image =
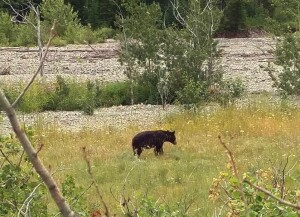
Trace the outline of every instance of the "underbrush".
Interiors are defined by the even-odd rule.
[[[26,113],[48,111],[83,111],[85,114],[92,115],[95,109],[101,107],[106,107],[135,104],[147,104],[158,105],[162,103],[158,89],[154,83],[148,82],[134,83],[132,95],[130,81],[124,81],[104,83],[97,81],[78,82],[73,80],[67,80],[61,76],[57,76],[56,81],[52,83],[48,83],[41,81],[35,81],[21,100],[17,108],[18,110]],[[238,82],[229,81],[225,82],[222,91],[219,91],[203,94],[206,95],[199,98],[199,102],[189,101],[189,94],[186,94],[175,96],[167,103],[174,104],[184,103],[186,108],[194,108],[201,104],[206,104],[211,102],[215,102],[223,106],[227,106],[234,103],[237,99],[241,97],[243,92],[243,88],[242,84]],[[4,88],[4,91],[7,97],[11,102],[15,100],[25,86],[25,84],[21,82],[13,86],[9,85]],[[192,95],[195,90],[191,88],[187,91]],[[181,100],[184,98],[188,100]]]
[[[129,105],[130,101],[129,86],[128,82],[119,82],[103,84],[103,83],[89,81],[82,83],[70,80],[65,80],[62,76],[57,76],[56,82],[52,83],[44,83],[41,81],[33,83],[31,87],[26,93],[19,103],[18,110],[26,113],[46,111],[76,111],[74,110],[82,111],[86,114],[92,115],[95,108],[122,105]],[[16,99],[16,98],[24,86],[23,82],[13,87],[8,85],[4,90],[5,94],[11,102]]]
[[[223,204],[222,200],[211,201],[212,193],[221,193],[217,191],[210,191],[212,184],[216,182],[214,178],[219,177],[220,172],[227,170],[227,158],[218,138],[220,136],[232,151],[240,174],[273,169],[282,168],[282,163],[288,158],[285,188],[290,190],[285,193],[294,192],[300,187],[296,180],[300,171],[298,166],[300,147],[299,125],[300,109],[284,102],[275,104],[264,101],[254,101],[241,107],[233,106],[224,108],[219,107],[212,112],[200,107],[197,112],[186,112],[174,115],[155,125],[150,129],[176,129],[177,145],[165,144],[165,154],[159,157],[155,157],[152,150],[147,150],[142,153],[140,160],[136,159],[131,148],[131,138],[139,131],[147,129],[140,127],[132,126],[122,130],[109,128],[96,131],[86,129],[77,133],[65,131],[59,131],[56,126],[45,125],[41,119],[33,127],[35,133],[31,140],[36,144],[43,144],[43,149],[39,152],[40,156],[51,169],[60,184],[67,182],[72,186],[76,183],[75,192],[69,193],[73,199],[73,206],[77,211],[85,210],[87,216],[96,211],[103,213],[103,206],[95,189],[92,179],[87,171],[87,163],[84,159],[82,152],[82,147],[86,147],[86,153],[91,164],[91,170],[105,202],[111,213],[120,216],[130,213],[138,212],[143,216],[212,216],[220,212],[223,216],[230,211],[230,206]],[[222,189],[226,189],[236,197],[236,193],[230,188],[235,179],[230,179]],[[56,213],[54,205],[50,204],[48,208],[49,213]],[[256,191],[247,188],[247,193]],[[85,199],[89,202],[80,205]],[[230,200],[233,205],[236,200]],[[224,175],[222,180],[227,181]]]

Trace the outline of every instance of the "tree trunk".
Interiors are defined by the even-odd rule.
[[[6,113],[11,123],[11,125],[16,135],[28,156],[29,159],[36,171],[42,179],[46,185],[49,191],[59,210],[64,217],[74,217],[75,213],[70,209],[70,207],[62,195],[55,181],[38,156],[36,151],[33,147],[30,141],[24,131],[21,127],[17,119],[16,114],[14,109],[10,103],[7,99],[2,90],[0,88],[0,106]]]

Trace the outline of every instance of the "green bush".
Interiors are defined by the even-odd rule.
[[[215,97],[215,101],[219,103],[221,105],[227,105],[232,104],[234,103],[236,99],[240,98],[245,91],[245,87],[241,80],[240,79],[237,79],[233,80],[225,80],[221,83],[220,88],[217,93]]]
[[[279,74],[278,79],[271,74],[271,78],[272,78],[274,82],[274,86],[280,89],[284,95],[300,95],[300,36],[299,32],[294,34],[290,34],[286,35],[284,39],[277,45],[275,53],[275,63],[283,68]]]
[[[87,84],[86,100],[84,104],[83,109],[84,114],[91,115],[93,115],[94,111],[94,110],[96,107],[96,95],[97,91],[95,83],[88,81]]]
[[[220,214],[227,216],[246,216],[247,210],[250,216],[299,216],[298,210],[290,206],[280,203],[276,200],[263,192],[259,191],[249,184],[250,183],[261,188],[265,189],[272,194],[283,200],[288,201],[293,204],[298,204],[299,196],[299,190],[290,189],[286,190],[285,184],[285,180],[296,180],[288,174],[284,174],[284,170],[270,169],[259,169],[253,172],[248,172],[243,174],[243,179],[241,180],[231,172],[220,172],[219,178],[214,178],[210,191],[209,198],[216,203],[221,202],[222,205],[225,200],[227,205],[224,209],[220,208]],[[282,173],[285,177],[281,177]]]
[[[71,209],[73,210],[82,216],[88,216],[89,212],[87,207],[88,203],[87,202],[87,197],[86,199],[85,195],[81,195],[84,193],[85,189],[77,184],[76,185],[75,179],[73,176],[69,175],[68,174],[62,183],[62,193],[66,200],[67,201],[71,204]]]
[[[144,73],[144,74],[137,78],[137,81],[134,87],[134,101],[135,103],[154,104],[159,104],[160,100],[160,98],[157,86],[158,82],[158,78],[159,79],[155,73]]]
[[[63,36],[68,26],[73,25],[78,25],[79,23],[77,12],[75,12],[70,4],[65,4],[63,0],[44,0],[40,5],[40,9],[43,16],[43,24],[48,31],[46,33],[47,38],[49,33],[50,27],[51,27],[54,20],[58,21],[57,22],[56,27],[56,31],[59,36]]]
[[[11,23],[11,18],[8,13],[7,13],[0,11],[0,45],[5,46],[7,46],[9,43],[13,35],[13,31],[14,27],[12,21]]]
[[[129,105],[131,101],[130,96],[130,87],[128,82],[115,82],[113,83],[108,83],[99,88],[98,86],[98,90],[96,96],[96,105],[99,105],[103,107],[107,107],[117,105]]]
[[[37,39],[34,28],[32,26],[25,24],[19,24],[21,25],[16,25],[14,29],[14,35],[13,40],[11,43],[12,46],[32,46],[36,45]]]
[[[21,99],[18,105],[18,110],[19,110],[26,113],[44,111],[43,107],[47,104],[50,97],[50,95],[48,95],[48,89],[47,85],[45,86],[44,86],[37,82],[36,81]],[[19,88],[15,88],[9,87],[5,88],[4,91],[7,97],[11,103],[15,100],[20,93],[24,84],[19,84],[20,86]]]
[[[114,82],[100,85],[99,82],[88,81],[84,83],[78,83],[74,81],[66,80],[62,76],[57,76],[57,81],[53,84],[46,84],[35,82],[32,86],[26,93],[19,103],[18,110],[26,113],[46,111],[55,111],[59,110],[64,111],[82,111],[88,115],[92,115],[95,109],[101,107],[106,107],[124,105],[131,105],[131,92],[130,81],[118,82]],[[201,103],[209,101],[215,101],[225,105],[234,102],[235,99],[240,97],[243,92],[243,84],[239,81],[228,81],[219,86],[216,93],[210,93],[208,88],[201,83],[195,83],[192,79],[182,90],[177,92],[177,97],[172,101],[169,99],[168,103],[178,102],[187,105]],[[156,84],[156,77],[145,74],[138,79],[145,78],[133,85],[133,100],[135,104],[143,103],[146,104],[161,104],[160,96]],[[20,88],[10,87],[3,89],[11,103],[15,100],[24,85],[23,83]]]
[[[187,105],[200,103],[204,101],[207,97],[208,93],[208,87],[205,87],[203,82],[198,82],[193,79],[186,77],[183,78],[185,84],[184,87],[176,92],[178,98],[175,100],[181,104]]]
[[[6,36],[5,33],[1,32],[0,33],[0,45],[3,46],[8,46],[9,44],[9,40]]]
[[[105,39],[113,38],[116,34],[116,31],[114,29],[110,28],[99,28],[101,29],[97,29],[93,32],[95,39],[96,37],[99,42],[106,40]]]
[[[0,216],[15,216],[20,211],[29,213],[26,209],[30,206],[30,214],[34,217],[36,216],[47,217],[47,204],[46,189],[37,174],[32,172],[32,167],[25,156],[23,158],[23,149],[18,141],[10,136],[4,136],[0,135],[0,147],[3,156],[7,156],[1,158],[0,173],[0,181],[1,185],[0,192]],[[30,137],[32,133],[27,132]]]
[[[61,37],[57,36],[58,37],[55,37],[52,41],[51,45],[54,46],[60,47],[65,46],[69,43],[68,41]]]
[[[49,95],[51,96],[47,102],[44,106],[44,109],[55,110],[63,110],[67,111],[82,110],[86,101],[86,91],[87,91],[83,84],[79,84],[75,82],[67,81],[63,78],[61,76],[57,76],[57,80],[55,92]]]
[[[67,42],[67,43],[74,44],[94,43],[98,41],[97,40],[90,26],[83,26],[79,24],[74,24],[68,26],[65,33],[63,37]]]

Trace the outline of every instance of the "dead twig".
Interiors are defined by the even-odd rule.
[[[45,144],[40,144],[40,145],[37,150],[36,153],[36,157],[38,154],[42,149],[44,145]]]
[[[281,199],[284,199],[284,193],[285,179],[285,174],[287,173],[285,173],[287,165],[288,165],[288,156],[286,159],[286,162],[282,170],[282,175],[281,182],[280,191]]]
[[[3,152],[1,148],[0,151],[5,160],[12,166],[15,167],[15,165],[9,160],[8,156],[6,156],[4,152]]]
[[[19,168],[20,166],[22,161],[25,151],[23,150],[18,163],[19,164],[17,164]]]
[[[82,150],[84,159],[87,165],[87,169],[88,173],[90,176],[92,180],[92,184],[95,186],[97,194],[99,197],[101,202],[104,207],[105,212],[105,216],[109,217],[110,215],[108,207],[105,202],[101,193],[100,192],[99,186],[98,186],[91,169],[90,159],[89,161],[86,150],[86,147],[83,147]]]
[[[86,43],[96,54],[101,55],[101,53],[93,47],[91,45],[89,42],[85,41]]]
[[[242,181],[238,174],[238,172],[234,158],[233,154],[229,148],[227,146],[223,140],[222,139],[220,134],[218,137],[220,143],[224,148],[225,149],[227,154],[230,161],[230,165],[232,166],[233,175],[237,178],[238,182],[238,185],[241,196],[245,206],[245,212],[247,217],[249,217],[249,209],[247,201],[242,187]]]
[[[41,184],[42,186],[42,182],[38,184],[33,190],[30,194],[24,201],[20,209],[19,210],[18,214],[17,216],[19,217],[20,215],[27,216],[29,215],[27,214],[29,209],[30,202],[32,201],[33,197],[34,194],[37,189]],[[25,208],[26,208],[26,211],[24,212],[21,211]]]
[[[137,165],[136,163],[130,170],[127,174],[126,176],[123,184],[122,193],[120,201],[120,206],[123,213],[125,216],[126,214],[129,216],[135,216],[133,215],[132,215],[129,207],[130,198],[128,197],[126,200],[125,194],[126,184],[128,180],[128,178],[130,174],[134,169]],[[123,207],[125,207],[127,211],[127,213],[123,210]],[[136,210],[135,213],[136,214],[137,214]]]

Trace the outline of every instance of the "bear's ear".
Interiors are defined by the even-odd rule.
[[[170,133],[175,134],[175,130],[172,132]]]

